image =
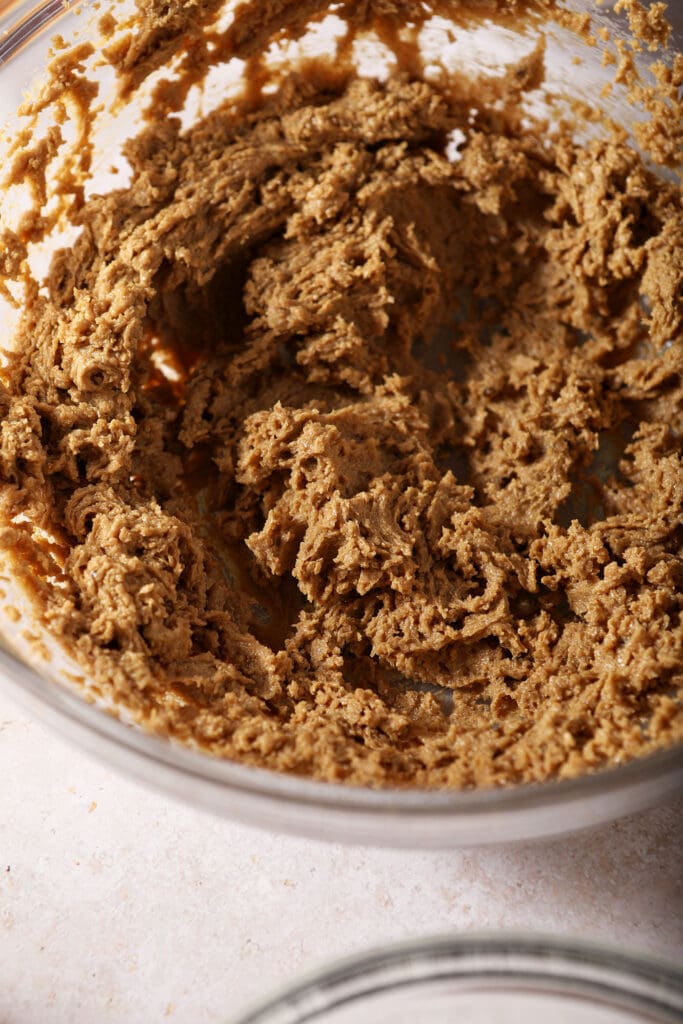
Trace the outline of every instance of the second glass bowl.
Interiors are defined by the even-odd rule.
[[[683,1019],[683,974],[672,966],[588,943],[533,936],[484,934],[421,939],[358,956],[327,968],[286,989],[259,1007],[233,1020],[229,1024],[462,1024],[673,1024]]]

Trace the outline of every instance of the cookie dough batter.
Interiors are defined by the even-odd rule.
[[[40,593],[42,616],[101,689],[146,725],[218,755],[315,778],[378,786],[482,786],[573,776],[683,739],[682,344],[683,213],[680,190],[650,174],[634,151],[617,139],[576,146],[567,136],[550,141],[483,107],[472,116],[471,99],[398,72],[383,83],[309,70],[255,107],[221,109],[185,131],[175,117],[153,121],[128,145],[132,185],[84,202],[77,244],[54,255],[46,285],[24,312],[19,349],[0,392],[3,543],[24,544],[23,516],[59,540],[30,570],[51,581]],[[445,157],[446,142],[456,128],[461,140],[455,161]],[[514,80],[531,84],[529,67]]]

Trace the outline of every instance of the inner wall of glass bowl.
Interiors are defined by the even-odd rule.
[[[5,126],[4,139],[0,137],[0,167],[5,166],[4,149],[26,121],[16,112],[22,100],[36,96],[42,82],[54,34],[59,32],[67,46],[92,40],[96,52],[84,62],[89,78],[98,80],[101,109],[90,135],[94,145],[92,169],[85,196],[125,186],[130,180],[130,168],[122,152],[122,144],[136,132],[157,81],[169,77],[169,66],[155,71],[127,104],[113,115],[110,109],[117,89],[112,68],[98,61],[98,20],[104,11],[85,4],[55,15],[54,0],[38,8],[49,21],[32,34],[22,33],[22,46],[0,66],[0,125]],[[528,114],[547,118],[550,125],[569,113],[572,99],[601,105],[607,114],[627,125],[635,117],[634,110],[627,105],[624,87],[615,87],[608,96],[600,98],[600,89],[613,77],[613,69],[602,66],[602,49],[585,45],[575,36],[553,24],[542,26],[546,39],[546,80],[542,89],[530,94],[525,101]],[[474,75],[495,75],[533,50],[538,38],[533,30],[519,32],[490,23],[466,30],[435,16],[421,30],[420,43],[429,79],[454,69]],[[12,570],[0,556],[1,588],[5,595],[0,612],[0,637],[30,663],[59,684],[81,690],[86,683],[76,665],[65,656],[58,643],[34,621],[30,604],[12,577]],[[193,86],[180,117],[187,126],[241,90],[244,62],[235,59],[211,69],[201,87]],[[274,69],[287,68],[301,58],[334,53],[334,40],[344,32],[344,23],[333,13],[313,25],[300,40],[270,46],[265,62]],[[395,68],[395,56],[375,37],[368,35],[355,41],[354,59],[360,75],[384,78]],[[54,250],[72,243],[79,230],[71,225],[59,225],[45,241],[31,247],[30,262],[33,277],[40,282],[47,270]],[[32,201],[27,188],[15,187],[0,191],[0,220],[13,227]],[[606,10],[597,11],[589,0],[577,0],[567,6],[593,12],[595,30],[605,23],[622,32],[625,24]],[[0,335],[7,347],[20,312],[0,297]],[[52,122],[54,111],[49,107],[36,120],[35,135],[40,138]],[[62,151],[78,145],[73,121],[68,119],[62,130],[67,141]],[[121,0],[108,8],[121,18],[131,11],[134,0]],[[226,0],[218,20],[221,25],[229,23],[237,0]],[[59,175],[61,161],[58,157],[52,164],[52,181]],[[455,144],[449,154],[457,160]],[[0,27],[11,31],[11,24]]]
[[[358,1002],[354,1002],[295,1019],[314,1021],[318,1024],[416,1024],[444,1024],[452,1022],[459,1024],[633,1024],[651,1019],[638,1013],[587,1001],[579,997],[549,993],[544,994],[503,987],[499,990],[461,991],[450,981],[444,980],[372,994]]]

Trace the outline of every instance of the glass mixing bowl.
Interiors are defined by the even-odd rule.
[[[639,761],[573,780],[484,791],[451,792],[363,789],[310,781],[211,758],[140,730],[97,700],[89,702],[73,679],[81,674],[78,666],[69,665],[52,637],[39,637],[52,654],[49,660],[40,659],[26,636],[31,609],[6,568],[1,585],[6,599],[23,614],[19,621],[0,616],[0,686],[75,744],[144,781],[188,802],[254,825],[330,840],[421,848],[535,839],[593,826],[668,799],[683,790],[683,749],[670,749]],[[17,3],[0,1],[0,125],[6,125],[8,138],[17,126],[16,111],[27,91],[38,83],[47,61],[50,41],[57,31],[66,41],[97,39],[96,25],[104,10],[100,3],[72,5],[62,0]],[[610,79],[610,70],[602,66],[599,47],[588,48],[579,72],[573,60],[575,39],[559,30],[548,39],[548,74],[557,94],[604,106],[612,116],[626,119],[623,89],[599,99],[601,85]],[[462,69],[488,70],[530,51],[530,41],[504,26],[481,27],[458,35],[457,44],[436,25],[426,43],[442,53],[448,42],[450,59]],[[130,133],[134,114],[120,114],[104,122],[93,153],[92,188],[106,189],[116,146]],[[360,57],[364,74],[381,68],[381,59],[365,48]],[[113,76],[105,69],[98,72],[102,100],[114,94]],[[606,7],[596,15],[601,24],[619,28],[623,21]],[[12,330],[12,309],[0,309],[0,333],[6,339]],[[679,34],[683,28],[683,11],[679,5],[671,11]],[[319,32],[307,52],[325,51]],[[225,95],[215,77],[211,83],[212,96]],[[0,217],[7,212],[8,195],[1,193]],[[581,10],[586,6],[579,2],[568,5]],[[35,640],[36,627],[31,623],[29,631]],[[189,96],[199,110],[200,98]],[[645,52],[638,59],[653,59]]]
[[[548,1024],[665,1024],[683,1019],[683,974],[673,966],[625,954],[596,945],[530,936],[466,935],[413,941],[354,957],[324,969],[279,993],[257,1008],[231,1020],[230,1024],[395,1024]]]

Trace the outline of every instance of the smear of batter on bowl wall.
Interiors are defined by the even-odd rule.
[[[345,3],[334,10],[349,23],[334,59],[312,58],[280,75],[271,91],[263,55],[272,39],[295,37],[329,5],[315,2],[242,4],[227,30],[214,26],[219,3],[141,3],[136,23],[123,33],[105,16],[106,54],[128,95],[173,57],[176,79],[159,81],[144,127],[125,146],[132,182],[105,194],[87,194],[89,111],[96,98],[79,69],[88,49],[63,53],[52,67],[52,85],[81,103],[84,157],[63,178],[66,216],[80,230],[74,244],[54,254],[43,288],[28,278],[25,254],[53,225],[45,214],[45,172],[62,142],[59,130],[15,156],[9,179],[32,182],[37,208],[3,238],[1,271],[26,286],[21,319],[0,390],[1,541],[33,588],[37,614],[99,688],[146,726],[221,756],[296,774],[371,786],[472,787],[576,776],[683,740],[682,375],[683,210],[680,187],[656,174],[621,130],[578,144],[571,125],[530,124],[521,100],[544,83],[544,43],[496,77],[424,76],[416,40],[420,24],[436,11],[459,23],[487,15],[539,24],[552,14],[585,34],[588,24],[545,3],[457,4]],[[680,57],[654,66],[655,86],[642,84],[633,63],[634,47],[615,47],[616,73],[653,116],[636,130],[641,148],[661,164],[681,161]],[[187,126],[173,113],[212,66],[233,56],[246,61],[246,92]],[[371,29],[397,54],[396,68],[383,80],[358,77],[352,63],[353,38]],[[669,35],[660,5],[625,4],[642,46],[659,47]]]

